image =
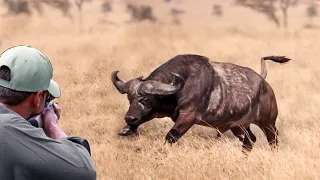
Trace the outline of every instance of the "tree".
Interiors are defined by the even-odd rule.
[[[172,17],[172,23],[179,25],[181,24],[181,22],[179,16],[186,13],[185,12],[185,11],[175,8],[171,8],[170,14]]]
[[[277,5],[279,5],[282,12],[282,25],[286,28],[288,25],[288,10],[290,6],[291,4],[292,6],[292,0],[234,0],[236,1],[236,5],[247,7],[264,14],[273,22],[275,23],[277,27],[280,27],[281,25],[280,19],[277,15]]]
[[[7,7],[7,11],[6,15],[13,15],[24,14],[31,15],[31,11],[30,6],[27,0],[3,0],[3,4]]]
[[[127,10],[131,15],[131,22],[139,22],[144,20],[148,20],[152,22],[156,22],[157,20],[157,19],[153,14],[153,10],[151,6],[147,5],[142,5],[138,6],[134,4],[130,3],[127,3]]]
[[[41,7],[43,3],[49,6],[57,9],[61,11],[63,15],[63,16],[67,17],[71,19],[73,18],[70,12],[71,6],[71,2],[70,4],[69,0],[32,0],[34,1],[30,1],[34,4],[38,4],[37,6]]]
[[[303,26],[306,28],[319,28],[319,27],[313,24],[313,18],[317,16],[318,16],[318,7],[317,0],[310,0],[307,4],[306,13],[307,19],[308,17],[310,21]]]
[[[223,14],[222,6],[218,4],[214,4],[212,7],[212,15],[214,16],[221,17]]]
[[[100,7],[101,7],[102,14],[103,13],[107,13],[105,14],[112,12],[112,8],[113,10],[111,2],[108,0],[104,0],[106,1],[103,1]]]
[[[290,3],[291,0],[280,0],[280,5],[282,12],[283,20],[283,24],[286,29],[288,26],[288,19],[287,21],[288,17],[288,10]]]
[[[12,14],[15,15],[24,13],[30,15],[32,14],[32,8],[35,8],[37,12],[38,10],[39,15],[42,15],[43,13],[43,4],[45,4],[51,7],[58,9],[62,11],[63,15],[71,18],[71,15],[69,11],[71,6],[71,3],[70,5],[69,0],[3,0],[4,4],[7,5],[7,10],[8,10],[7,14],[10,15]]]
[[[306,14],[309,19],[310,17],[311,22],[312,20],[312,19],[318,15],[318,8],[317,10],[318,6],[317,3],[313,0],[314,1],[310,1],[306,10]]]

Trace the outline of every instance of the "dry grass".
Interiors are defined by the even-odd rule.
[[[319,111],[320,103],[319,52],[320,40],[319,31],[302,29],[304,19],[300,17],[302,12],[299,8],[291,11],[293,17],[288,30],[277,29],[263,17],[241,8],[227,9],[224,19],[210,17],[210,10],[198,10],[203,17],[197,21],[194,15],[185,16],[181,27],[168,24],[151,24],[147,22],[136,24],[125,24],[126,15],[122,13],[120,3],[116,14],[109,16],[117,25],[98,24],[103,17],[96,12],[98,7],[93,4],[86,7],[84,12],[90,12],[83,21],[84,25],[81,32],[76,21],[72,23],[55,11],[46,13],[46,17],[40,18],[34,17],[30,19],[23,16],[12,18],[1,18],[0,37],[2,42],[1,51],[13,45],[22,44],[30,44],[44,52],[51,59],[54,69],[54,78],[61,86],[62,96],[58,101],[63,109],[62,119],[59,123],[67,134],[80,136],[88,139],[91,144],[93,159],[97,169],[98,179],[299,179],[320,179],[320,156],[318,151],[320,147],[320,116]],[[228,131],[222,139],[217,140],[214,129],[197,126],[192,127],[178,143],[172,146],[163,145],[165,136],[173,124],[168,118],[156,119],[139,127],[140,136],[129,138],[118,137],[117,132],[124,125],[123,116],[129,106],[126,97],[117,92],[110,81],[110,73],[115,70],[120,70],[119,76],[125,80],[140,76],[146,76],[155,68],[179,53],[195,53],[207,56],[217,61],[231,62],[251,67],[260,73],[260,57],[270,55],[285,55],[293,59],[286,65],[267,62],[268,74],[267,80],[274,89],[278,101],[279,113],[277,124],[279,128],[279,152],[271,152],[261,130],[253,125],[253,131],[257,136],[257,143],[247,160],[241,154],[241,145]],[[158,14],[169,12],[169,9],[159,8]]]

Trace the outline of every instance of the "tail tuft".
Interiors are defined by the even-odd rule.
[[[267,75],[267,71],[265,63],[265,60],[271,60],[278,63],[285,63],[291,60],[292,59],[287,58],[284,56],[265,56],[267,57],[262,57],[261,60],[261,70],[260,75],[265,79]]]
[[[281,63],[285,63],[291,60],[292,59],[287,58],[284,56],[265,56],[267,57],[263,57],[262,60],[271,60],[275,62]]]

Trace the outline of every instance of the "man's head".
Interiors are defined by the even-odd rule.
[[[38,50],[30,46],[15,46],[6,50],[1,54],[0,59],[0,102],[9,106],[17,106],[23,103],[28,106],[34,112],[30,112],[32,116],[32,114],[39,114],[43,110],[44,104],[47,98],[51,96],[55,98],[60,97],[60,89],[56,82],[51,79],[53,75],[53,69],[49,59],[45,56]]]

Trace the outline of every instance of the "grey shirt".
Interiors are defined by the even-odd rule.
[[[47,137],[43,129],[33,127],[29,122],[13,111],[0,104],[0,180],[81,180],[96,180],[96,170],[89,152],[85,147],[66,138],[54,139]]]

